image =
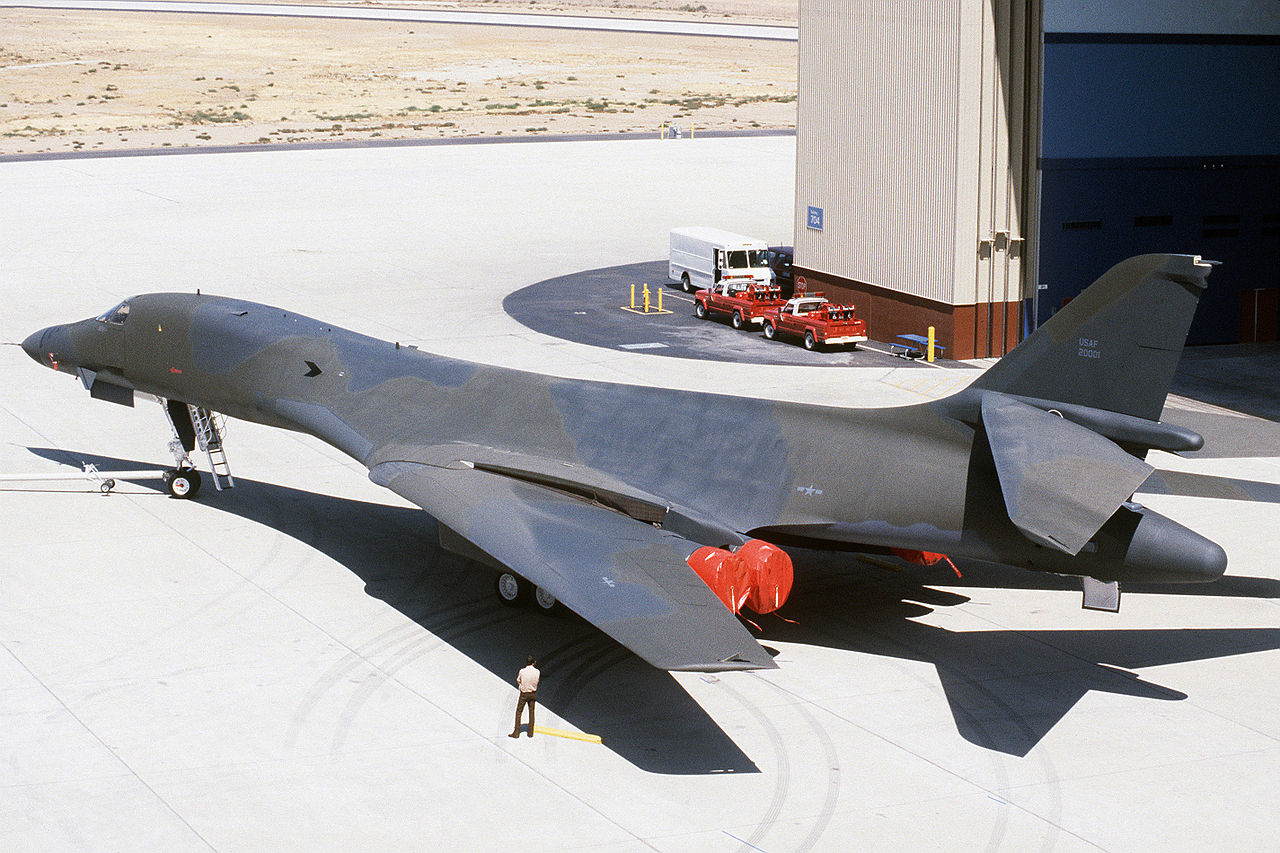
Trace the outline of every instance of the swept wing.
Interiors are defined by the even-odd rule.
[[[553,594],[560,602],[654,666],[666,670],[714,671],[774,668],[773,660],[689,567],[686,560],[699,546],[693,542],[608,508],[549,487],[481,470],[461,461],[444,466],[392,460],[372,467],[370,479],[407,498],[497,561]]]

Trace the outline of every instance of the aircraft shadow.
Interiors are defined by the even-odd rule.
[[[1138,490],[1139,494],[1161,494],[1280,504],[1280,484],[1213,475],[1157,469]]]
[[[926,584],[1013,587],[1032,585],[996,581],[1034,573],[995,566],[978,581],[967,566],[964,579],[913,565],[893,574],[870,566],[851,571],[848,563],[837,567],[831,556],[802,552],[795,554],[797,582],[783,613],[791,622],[765,617],[763,639],[832,647],[934,665],[959,734],[972,743],[1010,755],[1025,757],[1089,690],[1169,701],[1187,699],[1185,692],[1145,680],[1129,670],[1280,648],[1280,628],[1043,630],[951,631],[914,620],[937,608],[964,604],[968,596]],[[1187,594],[1214,594],[1212,585],[1181,585]],[[1268,585],[1262,592],[1276,598],[1278,584],[1268,579],[1243,579]],[[1050,577],[1041,588],[1055,588],[1054,581],[1072,581]],[[1176,589],[1178,585],[1161,585],[1160,592]]]
[[[644,771],[662,774],[759,773],[756,765],[668,672],[656,670],[578,617],[549,618],[530,609],[503,607],[493,593],[494,571],[438,548],[434,519],[421,510],[335,497],[238,477],[235,490],[215,493],[207,479],[196,501],[280,531],[330,557],[362,580],[369,595],[382,600],[512,686],[511,716],[515,707],[514,677],[529,653],[538,657],[544,674],[538,704],[580,730],[601,736],[605,746]],[[78,469],[87,461],[103,472],[165,467],[156,463],[34,447],[29,452]],[[138,482],[139,486],[159,491],[164,488],[158,480]],[[406,666],[409,661],[396,657],[390,668]]]
[[[384,601],[504,681],[511,683],[526,654],[539,656],[545,676],[538,703],[581,730],[601,735],[606,747],[644,771],[665,774],[760,772],[756,765],[669,674],[654,669],[577,617],[558,619],[500,605],[491,592],[492,571],[438,548],[433,521],[424,511],[335,497],[239,478],[236,490],[196,498],[216,508],[276,529],[324,553],[361,578],[369,595]],[[907,566],[897,573],[857,562],[853,556],[796,551],[797,583],[781,618],[763,617],[759,639],[820,646],[933,664],[959,733],[976,746],[1024,757],[1090,690],[1171,701],[1187,698],[1178,690],[1149,682],[1126,670],[1280,648],[1280,629],[1267,628],[953,632],[914,620],[936,608],[960,605],[970,600],[962,594],[930,586],[1079,590],[1073,580],[997,566],[962,564],[964,579],[946,569]],[[1148,592],[1280,598],[1280,582],[1267,578],[1226,578],[1208,585],[1147,585]],[[32,447],[32,453],[76,468],[89,461],[105,473],[149,467],[145,462]]]

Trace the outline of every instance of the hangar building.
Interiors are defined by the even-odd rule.
[[[1280,3],[1251,0],[926,0],[907,4],[873,0],[800,0],[795,266],[808,288],[857,305],[873,337],[883,340],[935,326],[949,357],[994,357],[1007,351],[1118,260],[1149,251],[1187,252],[1221,261],[1190,333],[1191,344],[1276,340],[1280,309]]]

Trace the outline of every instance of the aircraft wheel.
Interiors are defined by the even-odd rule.
[[[741,313],[738,311],[734,311],[731,318],[731,325],[736,330],[740,330],[744,323]]]
[[[563,607],[557,599],[550,593],[540,587],[535,586],[533,600],[538,610],[547,615],[559,615],[562,611]]]
[[[763,334],[766,340],[773,340],[776,334],[776,330],[773,324],[766,320],[763,327]]]
[[[693,289],[690,278],[687,272],[681,274],[681,285],[684,292],[689,293],[693,292]]]
[[[705,305],[700,302],[695,302],[695,316],[700,319],[705,319],[707,316],[707,311]]]
[[[171,496],[178,499],[187,499],[194,496],[198,492],[201,480],[198,472],[193,469],[185,468],[167,472],[165,479],[166,488]]]
[[[503,571],[495,578],[495,591],[502,604],[509,606],[519,606],[529,597],[529,583],[514,573]]]
[[[816,349],[817,345],[816,339],[812,331],[806,331],[803,340],[803,345],[806,350],[812,351]]]

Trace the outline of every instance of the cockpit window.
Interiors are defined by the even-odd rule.
[[[128,301],[126,300],[98,317],[96,319],[100,322],[108,323],[116,325],[123,325],[128,318],[130,307]]]

